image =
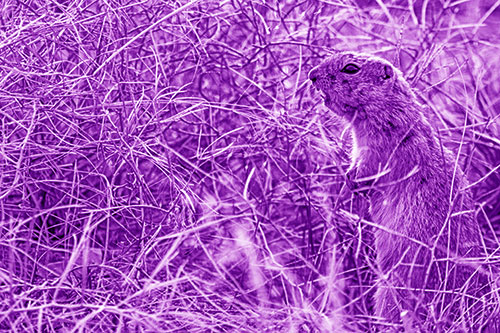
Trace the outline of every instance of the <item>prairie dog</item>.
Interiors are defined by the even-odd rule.
[[[347,183],[353,190],[363,192],[370,199],[370,216],[379,226],[375,232],[375,245],[379,275],[375,300],[375,314],[392,327],[402,324],[407,330],[454,331],[475,331],[483,328],[492,314],[491,309],[481,307],[486,304],[491,292],[481,244],[480,229],[474,215],[472,202],[464,174],[456,164],[453,154],[440,144],[433,129],[427,120],[424,108],[420,105],[401,72],[386,60],[371,55],[351,52],[337,52],[309,73],[313,86],[323,94],[324,103],[331,111],[347,120],[352,128],[354,145],[351,168],[347,173]]]

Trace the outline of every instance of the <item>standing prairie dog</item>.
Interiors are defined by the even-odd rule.
[[[491,304],[491,292],[480,239],[480,228],[474,216],[473,205],[464,175],[456,164],[454,155],[440,144],[435,133],[426,118],[424,108],[420,105],[401,72],[385,60],[371,55],[349,52],[337,52],[308,74],[313,84],[323,95],[325,105],[350,123],[353,136],[352,164],[347,176],[350,187],[366,194],[370,201],[370,215],[379,227],[375,232],[375,245],[379,275],[375,297],[376,315],[390,327],[396,328],[400,325],[408,330],[465,332],[482,330],[492,315]]]

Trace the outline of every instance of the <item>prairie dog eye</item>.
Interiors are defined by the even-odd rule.
[[[349,63],[342,68],[341,72],[348,74],[353,74],[357,73],[360,69],[357,65],[350,63]]]

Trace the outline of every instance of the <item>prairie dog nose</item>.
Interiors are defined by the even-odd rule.
[[[313,67],[313,69],[309,71],[308,76],[308,77],[313,83],[317,81],[318,77],[318,71],[316,66],[314,69]]]

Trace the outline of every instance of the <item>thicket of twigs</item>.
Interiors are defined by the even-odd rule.
[[[369,224],[357,218],[366,204],[343,189],[349,144],[340,139],[342,124],[328,112],[307,81],[307,72],[332,49],[373,52],[395,62],[418,92],[422,102],[427,104],[444,143],[462,156],[461,164],[470,178],[485,239],[492,251],[499,248],[499,228],[500,94],[499,3],[494,1],[262,1],[58,0],[7,0],[0,2],[0,329],[18,332],[305,332],[366,331],[373,327],[372,297],[376,269]]]

